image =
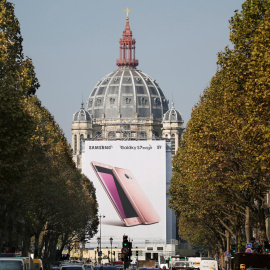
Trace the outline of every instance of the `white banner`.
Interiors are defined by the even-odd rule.
[[[147,240],[152,241],[166,241],[166,148],[165,141],[85,141],[85,151],[82,156],[82,171],[93,183],[96,189],[96,194],[99,207],[99,215],[106,216],[101,218],[102,247],[110,247],[109,237],[113,237],[113,247],[120,247],[122,240],[124,234],[133,240],[133,247],[138,246],[143,246]],[[90,247],[97,247],[96,238],[100,236],[100,230],[90,243]]]

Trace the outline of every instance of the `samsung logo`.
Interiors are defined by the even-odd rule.
[[[113,148],[112,146],[89,146],[89,150],[109,150]]]

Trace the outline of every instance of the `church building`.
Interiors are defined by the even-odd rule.
[[[81,108],[73,115],[72,128],[72,138],[73,158],[78,168],[81,169],[81,157],[85,140],[164,140],[171,141],[172,155],[176,154],[183,129],[183,120],[181,115],[174,107],[173,101],[169,110],[169,103],[156,80],[137,68],[139,62],[135,57],[135,41],[130,27],[128,13],[131,10],[127,10],[126,24],[122,37],[119,42],[120,46],[119,51],[119,58],[116,62],[118,68],[99,80],[91,92],[85,106],[81,103]]]

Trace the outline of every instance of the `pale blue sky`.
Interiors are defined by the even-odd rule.
[[[172,95],[176,107],[182,115],[186,126],[190,117],[192,109],[216,72],[217,53],[223,50],[226,45],[230,45],[229,38],[228,20],[233,16],[236,9],[241,10],[242,0],[107,0],[9,0],[15,4],[15,14],[20,22],[25,56],[32,58],[41,87],[36,94],[43,104],[54,116],[57,122],[63,130],[69,142],[71,142],[71,127],[73,114],[81,107],[82,98],[85,103],[96,82],[117,68],[116,63],[119,53],[119,40],[125,27],[126,7],[130,9],[130,24],[136,43],[136,57],[139,61],[138,68],[156,80],[162,89],[167,99],[172,100]]]

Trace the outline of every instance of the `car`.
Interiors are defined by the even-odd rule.
[[[1,257],[0,260],[0,269],[4,269],[21,270],[28,270],[29,268],[27,264],[27,260],[25,258],[15,257]]]
[[[62,265],[60,269],[63,270],[85,270],[85,268],[83,264],[75,263],[77,264],[68,264]]]
[[[117,270],[119,269],[115,266],[96,266],[95,265],[94,270]]]
[[[92,264],[84,264],[84,266],[85,270],[93,270],[94,268]]]
[[[194,267],[192,262],[186,261],[175,261],[173,266],[172,268],[176,270],[182,270],[180,269],[189,270],[196,270],[199,268]]]
[[[265,270],[265,268],[247,268],[247,270]]]

